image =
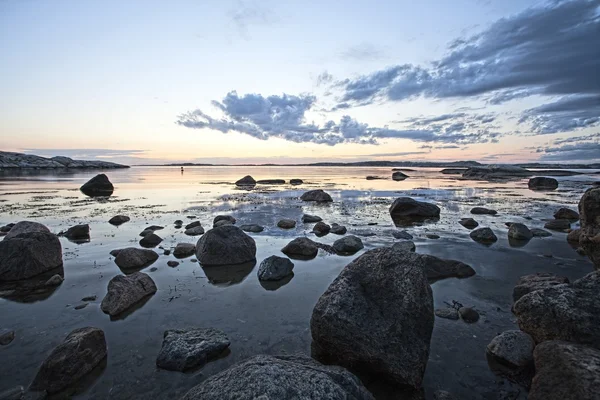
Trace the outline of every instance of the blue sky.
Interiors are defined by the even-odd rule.
[[[256,2],[248,1],[80,1],[0,0],[0,115],[0,149],[47,155],[67,155],[82,158],[100,158],[130,163],[190,161],[205,162],[283,162],[380,159],[401,160],[439,159],[444,160],[474,159],[486,162],[540,161],[600,161],[600,25],[598,0],[541,1],[355,1],[343,3],[331,1]]]

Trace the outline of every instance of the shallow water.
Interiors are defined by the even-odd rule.
[[[199,237],[189,237],[172,225],[175,220],[200,221],[207,230],[217,214],[231,214],[238,220],[237,224],[256,223],[267,227],[263,233],[251,234],[257,242],[257,262],[273,254],[281,255],[280,250],[290,239],[305,235],[328,245],[340,237],[332,234],[317,239],[310,232],[313,225],[300,222],[303,213],[320,215],[325,222],[346,225],[349,233],[360,234],[367,250],[394,243],[391,233],[395,228],[387,209],[396,197],[407,196],[436,203],[442,210],[440,221],[406,228],[416,239],[417,251],[469,263],[478,273],[469,279],[446,279],[432,284],[436,308],[454,300],[477,309],[482,318],[474,324],[436,318],[424,384],[426,398],[430,399],[436,389],[446,389],[462,399],[526,398],[526,390],[492,374],[486,362],[485,347],[496,334],[516,327],[511,308],[512,288],[520,275],[545,271],[576,279],[593,270],[592,264],[568,245],[564,233],[553,232],[552,238],[535,238],[522,247],[511,247],[504,222],[522,222],[540,229],[561,205],[576,209],[581,194],[598,175],[559,177],[560,188],[553,192],[532,192],[527,187],[527,179],[502,183],[458,180],[456,176],[439,174],[439,169],[414,168],[405,181],[392,182],[390,168],[308,167],[186,167],[183,173],[176,167],[137,167],[106,172],[115,186],[114,195],[107,199],[87,198],[77,189],[98,171],[61,172],[47,171],[0,172],[0,225],[26,219],[44,223],[55,233],[82,222],[91,226],[91,242],[76,244],[62,238],[65,282],[49,295],[28,298],[0,295],[0,328],[14,329],[17,337],[10,345],[0,347],[0,391],[19,385],[27,386],[48,353],[73,329],[91,325],[105,330],[109,355],[105,368],[83,383],[75,397],[85,399],[177,398],[202,380],[232,364],[256,354],[310,353],[309,319],[315,302],[344,266],[359,255],[343,257],[320,252],[316,260],[295,261],[294,277],[280,286],[263,286],[256,277],[257,265],[225,271],[203,268],[189,256],[173,269],[166,264],[175,257],[161,254],[157,262],[144,269],[155,281],[159,291],[126,316],[113,320],[99,309],[109,280],[120,272],[109,252],[116,248],[138,246],[139,234],[148,224],[165,226],[156,233],[164,239],[160,246],[168,249],[180,242],[195,243]],[[166,328],[213,327],[225,330],[231,341],[230,353],[188,374],[156,369],[155,362]],[[482,227],[491,226],[500,240],[489,247],[473,242],[458,221],[475,205],[498,209],[498,216],[473,216]],[[248,173],[256,179],[279,178],[301,178],[306,182],[301,186],[281,185],[258,186],[251,191],[237,189],[233,183]],[[299,197],[305,190],[323,188],[335,199],[333,204],[322,205],[300,202]],[[275,226],[281,217],[298,220],[297,228],[284,231]],[[130,215],[131,221],[117,228],[106,222],[116,214]],[[97,295],[98,299],[80,310],[74,310],[83,297]],[[384,180],[365,180],[366,175],[383,176]],[[431,232],[440,235],[440,240],[426,239]]]

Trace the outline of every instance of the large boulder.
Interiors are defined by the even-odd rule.
[[[600,349],[600,271],[595,271],[570,284],[557,285],[528,293],[519,299],[513,306],[520,329],[532,336],[537,343],[549,340],[563,340],[590,345]]]
[[[235,182],[236,186],[254,186],[256,185],[256,181],[255,180],[252,176],[248,175],[244,177]]]
[[[554,286],[569,283],[569,278],[558,276],[551,273],[542,272],[537,274],[526,275],[519,278],[519,280],[513,290],[513,301],[515,302],[528,293]]]
[[[59,267],[63,264],[62,253],[62,249],[59,238],[50,232],[44,225],[33,222],[23,221],[14,225],[10,231],[0,243],[0,281],[14,281],[26,279],[39,275]]]
[[[561,341],[547,341],[538,345],[534,351],[534,360],[536,372],[532,382],[528,397],[529,400],[597,400],[600,396],[600,350],[585,346]]]
[[[80,187],[81,192],[91,197],[96,196],[109,196],[113,194],[114,189],[113,185],[105,174],[99,174],[94,177]]]
[[[578,220],[579,218],[579,214],[578,212],[568,208],[562,207],[553,214],[554,218],[557,219]]]
[[[554,190],[558,188],[558,182],[556,179],[547,177],[534,177],[536,178],[531,178],[528,182],[529,189],[534,190]]]
[[[364,248],[364,246],[361,239],[353,235],[349,235],[335,241],[333,245],[333,248],[337,254],[342,255],[350,255],[354,254],[360,250]]]
[[[581,230],[580,235],[580,244],[583,248],[597,270],[600,269],[600,187],[594,187],[586,191],[579,202],[579,209]]]
[[[389,211],[394,222],[399,223],[425,220],[431,218],[439,218],[440,212],[440,207],[430,203],[417,201],[408,197],[401,197],[396,199],[390,207]]]
[[[98,328],[86,327],[76,329],[69,334],[62,343],[57,346],[43,362],[29,388],[32,391],[46,391],[51,394],[61,391],[79,380],[89,373],[107,357],[107,347],[104,332]]]
[[[180,330],[178,329],[165,331],[163,340],[162,347],[156,361],[157,366],[166,370],[183,371],[196,367],[201,366],[211,359],[216,357],[229,347],[230,342],[225,333],[220,330],[212,328],[197,328],[195,329]]]
[[[382,378],[395,384],[411,386],[417,388],[421,385],[429,354],[429,349],[434,320],[432,291],[418,254],[383,247],[366,252],[345,267],[317,302],[311,318],[311,329],[315,355],[328,363],[332,363]]]
[[[196,249],[196,255],[200,263],[206,266],[233,265],[256,261],[256,244],[253,238],[248,235],[239,228],[233,225],[225,225],[210,230],[197,242]]]
[[[300,259],[310,259],[315,258],[318,252],[318,247],[316,243],[308,238],[304,237],[294,239],[280,250],[291,258]]]
[[[144,298],[154,294],[157,290],[155,283],[147,274],[140,272],[136,272],[128,276],[118,275],[112,278],[109,282],[108,287],[108,291],[101,304],[101,308],[103,312],[112,316],[119,315]]]
[[[313,190],[306,192],[301,196],[301,200],[303,201],[326,202],[332,202],[333,200],[329,194],[320,189],[316,190]]]
[[[289,275],[293,274],[294,265],[290,259],[273,255],[269,257],[262,261],[257,272],[258,279],[264,281],[274,281],[283,279]]]
[[[112,251],[111,254],[115,257],[114,261],[120,269],[126,272],[135,271],[141,269],[150,265],[160,257],[155,251],[146,249],[140,249],[131,247]]]

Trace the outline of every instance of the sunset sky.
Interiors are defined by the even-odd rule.
[[[101,159],[131,164],[180,162],[241,163],[382,160],[475,160],[490,163],[533,161],[554,162],[600,162],[600,0],[540,1],[520,0],[328,1],[154,1],[0,0],[0,150],[24,152],[45,156],[62,155],[83,159]]]

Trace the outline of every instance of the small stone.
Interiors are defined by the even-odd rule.
[[[201,226],[201,222],[199,221],[195,221],[191,223],[186,225],[185,227],[186,231],[187,229],[191,229],[196,227]]]
[[[183,223],[183,221],[181,220],[175,220],[174,223],[174,225],[182,225]]]
[[[435,234],[426,234],[426,237],[430,239],[439,239],[440,237],[439,235]]]
[[[162,242],[163,239],[157,235],[153,233],[150,233],[142,238],[139,242],[140,246],[147,248],[151,248],[155,247]]]
[[[287,219],[281,219],[277,224],[278,227],[284,229],[291,229],[295,227],[296,226],[296,222],[295,220]]]
[[[438,317],[446,319],[454,320],[458,320],[459,318],[459,314],[457,310],[453,308],[449,308],[436,309],[434,314]]]
[[[312,259],[316,256],[318,252],[318,248],[315,242],[305,237],[301,237],[293,240],[284,247],[281,251],[292,258]]]
[[[189,243],[178,243],[173,252],[173,255],[177,258],[182,258],[190,256],[194,254],[196,249],[196,245]]]
[[[9,330],[11,331],[8,331],[0,333],[0,345],[4,346],[9,344],[14,340],[15,336],[15,332],[13,330]]]
[[[88,296],[81,299],[81,301],[85,302],[96,301],[97,297],[96,295],[91,295],[93,296]]]
[[[302,218],[302,222],[305,223],[314,223],[322,221],[322,218],[318,216],[314,215],[304,214]]]
[[[303,184],[303,180],[301,179],[294,178],[296,179],[291,179],[290,182],[291,185],[298,185]]]
[[[190,229],[186,229],[184,233],[185,234],[189,236],[198,236],[204,234],[205,232],[204,228],[201,226],[197,226],[195,227]]]
[[[244,177],[235,182],[235,185],[238,186],[254,186],[256,185],[256,181],[255,180],[252,176],[248,175]]]
[[[518,223],[512,223],[509,228],[508,235],[509,239],[515,239],[513,240],[523,241],[530,240],[533,236],[530,230],[524,224]]]
[[[478,228],[480,229],[473,230],[470,234],[471,239],[472,239],[477,242],[484,243],[493,243],[497,241],[497,237],[494,233],[490,228]]]
[[[151,272],[154,272],[158,270],[158,268],[157,267],[153,267],[152,268],[151,267],[149,271]]]
[[[570,209],[568,208],[563,207],[558,210],[554,213],[554,218],[557,219],[578,220],[580,216],[578,212]]]
[[[184,371],[196,367],[204,365],[208,360],[217,356],[230,346],[230,341],[224,332],[211,328],[206,329],[172,330],[165,331],[162,347],[156,361],[157,366],[164,369],[176,371]]]
[[[113,217],[108,221],[108,222],[113,225],[117,226],[127,222],[130,221],[130,217],[123,215],[118,215]]]
[[[469,229],[473,229],[477,227],[479,225],[477,221],[476,221],[472,218],[462,218],[459,222],[462,226]]]
[[[344,226],[340,225],[336,223],[331,224],[330,233],[339,235],[343,235],[347,233],[347,228]]]
[[[179,264],[179,262],[177,261],[170,260],[172,261],[168,261],[167,264],[170,267],[177,267]]]
[[[163,253],[165,255],[169,255],[171,254],[171,250],[167,249],[165,249]]]
[[[107,294],[102,301],[101,308],[104,313],[115,316],[123,312],[144,298],[154,294],[157,290],[156,284],[146,273],[136,272],[128,276],[118,275],[111,279],[108,285]]]
[[[323,222],[317,222],[313,228],[313,232],[318,236],[322,236],[327,235],[330,231],[331,227]]]
[[[230,222],[230,224],[234,225],[237,221],[233,216],[229,215],[217,215],[213,220],[213,226],[217,224],[218,222],[222,221],[226,221]]]
[[[259,280],[269,281],[270,280],[279,280],[293,273],[294,264],[288,258],[280,257],[274,255],[269,257],[262,261],[258,270],[257,274]]]
[[[262,232],[264,229],[264,227],[256,224],[249,224],[245,225],[239,226],[241,227],[239,228],[246,232],[257,233]]]
[[[61,284],[64,280],[60,275],[56,274],[57,275],[54,275],[46,281],[45,285],[48,286],[57,286]]]
[[[528,185],[529,189],[534,190],[555,190],[558,186],[558,182],[555,178],[541,177],[534,177],[529,180]]]
[[[76,310],[80,310],[84,308],[89,304],[88,302],[84,302],[84,303],[78,305],[73,308]]]
[[[504,332],[493,339],[487,346],[486,352],[504,366],[514,369],[521,369],[526,367],[533,362],[533,352],[535,345],[532,337],[526,333],[519,330],[512,330]]]
[[[320,190],[312,190],[305,193],[301,196],[301,200],[304,201],[325,202],[331,202],[333,201],[330,195],[322,190],[318,189]]]
[[[472,323],[477,322],[479,319],[479,313],[475,310],[473,308],[467,307],[461,307],[458,311],[461,317],[465,322]]]

